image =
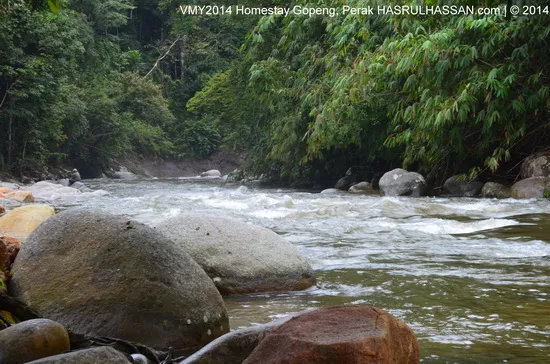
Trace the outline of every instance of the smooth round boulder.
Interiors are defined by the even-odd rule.
[[[286,241],[276,233],[264,227],[248,224],[234,219],[196,214],[176,216],[157,225],[157,230],[162,232],[170,239],[180,244],[206,272],[212,279],[219,291],[224,295],[260,292],[294,290],[300,290],[308,288],[316,283],[312,269],[307,261],[294,246]]]
[[[171,346],[177,349],[201,347],[229,330],[228,317],[221,296],[208,276],[182,248],[152,228],[124,217],[79,208],[67,210],[49,219],[31,234],[21,249],[12,268],[13,275],[9,288],[11,294],[25,303],[44,317],[53,319],[82,334],[115,337],[140,343],[163,350]]]
[[[514,184],[511,188],[512,197],[517,199],[528,198],[542,198],[546,191],[550,190],[550,178],[542,177],[532,177],[520,181]]]
[[[97,364],[101,363],[116,364],[129,364],[131,363],[124,354],[111,347],[104,346],[102,347],[97,347],[74,351],[45,358],[33,361],[27,364]]]
[[[9,327],[0,331],[0,363],[7,363],[11,364],[26,363],[38,359],[63,353],[70,350],[70,342],[68,333],[62,325],[56,322],[46,319],[32,319]]]
[[[348,191],[352,193],[361,194],[366,194],[370,193],[374,191],[373,185],[371,183],[365,182],[361,182],[351,186]]]
[[[28,205],[13,209],[0,218],[0,236],[7,236],[18,239],[20,242],[24,242],[35,229],[45,221],[55,214],[54,208],[48,205]]]
[[[201,173],[201,177],[221,177],[221,173],[220,171],[216,169],[211,169],[213,170],[204,171],[206,172]]]
[[[347,191],[353,182],[353,180],[351,176],[346,175],[338,180],[335,185],[334,188],[340,190]]]
[[[417,197],[424,196],[427,190],[427,185],[425,179],[421,174],[414,172],[410,172],[398,168],[384,174],[379,181],[379,187],[383,195],[388,196],[406,196]]]
[[[550,177],[550,151],[545,152],[531,155],[525,159],[521,166],[520,171],[521,177],[524,179],[534,177]]]
[[[272,330],[259,344],[243,363],[250,364],[277,363],[324,363],[391,364],[395,363],[404,364],[415,364],[420,362],[418,344],[413,332],[404,324],[391,315],[380,309],[374,307],[358,306],[345,306],[322,309],[303,314],[291,320]]]
[[[481,192],[481,196],[485,198],[492,198],[503,199],[511,197],[511,191],[510,187],[505,186],[499,183],[492,182],[488,182],[484,184]]]
[[[483,182],[477,181],[471,181],[467,179],[464,175],[456,175],[447,179],[444,184],[443,189],[450,194],[454,196],[463,197],[472,197],[480,195],[482,189],[484,185]]]

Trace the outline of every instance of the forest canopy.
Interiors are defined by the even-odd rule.
[[[245,154],[248,173],[273,175],[284,184],[302,180],[331,183],[352,166],[370,174],[398,166],[423,172],[434,184],[453,174],[469,172],[471,177],[487,176],[514,177],[522,158],[549,145],[550,17],[546,0],[516,3],[529,11],[513,16],[508,11],[515,1],[358,1],[217,1],[223,7],[336,9],[336,13],[296,15],[238,15],[234,13],[184,15],[179,0],[10,0],[0,4],[0,169],[18,173],[35,164],[64,164],[77,166],[90,178],[100,174],[102,169],[121,157],[203,158],[220,149],[230,149]],[[490,14],[372,14],[341,10],[393,5],[490,7]],[[204,7],[213,3],[200,0],[185,3]]]

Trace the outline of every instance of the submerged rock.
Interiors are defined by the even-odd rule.
[[[15,238],[22,242],[24,242],[33,231],[40,225],[49,218],[54,215],[55,212],[52,206],[46,205],[27,205],[12,210],[0,218],[0,236],[7,236]]]
[[[325,189],[320,192],[320,194],[341,194],[343,191],[339,189],[333,188],[328,188],[330,189]]]
[[[379,186],[382,193],[387,196],[407,196],[416,197],[425,196],[427,189],[427,185],[423,176],[415,172],[410,172],[398,168],[384,174],[379,182]]]
[[[418,344],[413,332],[404,324],[391,315],[380,309],[374,307],[358,306],[347,306],[322,309],[306,313],[283,324],[269,332],[266,336],[243,363],[249,364],[278,363],[383,363],[415,364],[420,362]]]
[[[102,347],[98,347],[74,351],[45,358],[30,362],[29,364],[98,364],[102,363],[115,364],[127,364],[131,363],[124,354],[111,347],[104,346]]]
[[[472,197],[480,195],[482,189],[484,185],[483,182],[477,181],[470,181],[463,175],[456,175],[447,179],[444,184],[443,187],[445,191],[455,196],[464,197]]]
[[[481,196],[487,198],[497,198],[502,199],[511,197],[511,191],[510,187],[505,186],[501,184],[493,182],[488,182],[484,184],[481,192]]]
[[[313,272],[307,261],[294,246],[272,231],[262,227],[245,223],[234,219],[191,214],[178,216],[167,220],[158,225],[157,229],[182,246],[209,275],[218,289],[223,294],[231,294],[289,290],[301,290],[311,287],[315,282]]]
[[[56,322],[46,319],[35,319],[22,322],[0,331],[0,363],[12,364],[25,363],[38,359],[63,353],[70,350],[70,346],[69,335],[63,326]]]
[[[545,192],[550,190],[550,178],[542,177],[532,177],[520,181],[514,184],[511,188],[512,198],[542,198]]]
[[[171,346],[177,349],[201,347],[229,330],[228,317],[221,297],[211,280],[183,249],[153,229],[124,217],[101,213],[80,208],[65,211],[51,218],[34,231],[20,250],[12,269],[13,277],[9,288],[12,295],[21,300],[41,315],[55,320],[71,328],[76,332],[89,335],[115,337],[140,343],[160,349],[166,349]]]

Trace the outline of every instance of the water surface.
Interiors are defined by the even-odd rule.
[[[196,212],[233,217],[271,228],[297,247],[310,261],[317,274],[317,287],[301,292],[286,292],[237,296],[226,299],[232,329],[267,322],[290,313],[312,308],[351,304],[375,305],[388,311],[408,324],[418,336],[423,363],[550,363],[550,205],[548,200],[508,200],[425,198],[398,198],[342,194],[326,195],[282,189],[258,189],[186,180],[150,180],[146,181],[87,181],[88,185],[111,192],[108,196],[93,196],[55,200],[60,208],[82,204],[114,213],[125,214],[149,225],[181,213]]]

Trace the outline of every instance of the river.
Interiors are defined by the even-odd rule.
[[[317,274],[318,286],[307,291],[259,294],[230,297],[226,300],[232,329],[270,321],[290,313],[312,308],[350,304],[373,305],[386,310],[408,324],[418,337],[422,363],[548,363],[550,358],[550,203],[546,200],[497,200],[460,198],[400,198],[343,194],[327,195],[283,189],[258,189],[240,186],[222,186],[218,183],[171,179],[139,181],[84,181],[90,187],[110,192],[109,196],[95,196],[82,199],[60,199],[53,203],[59,208],[82,205],[118,214],[126,214],[144,223],[151,224],[181,213],[194,212],[233,217],[270,228],[295,245],[309,260]]]

